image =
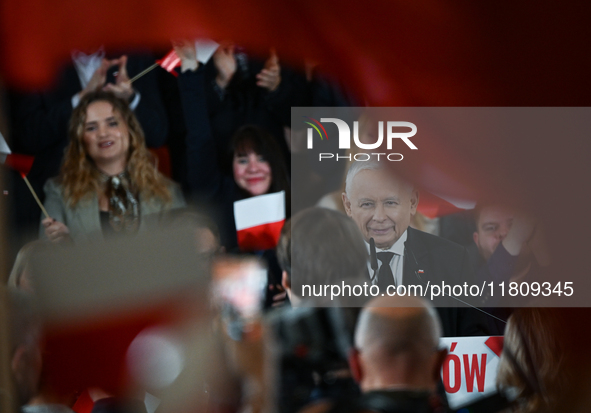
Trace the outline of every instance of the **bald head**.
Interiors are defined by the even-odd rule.
[[[380,297],[371,301],[362,311],[356,328],[355,345],[358,352],[358,360],[362,373],[360,384],[364,391],[396,386],[420,389],[431,389],[436,383],[436,375],[432,373],[438,369],[439,358],[437,349],[441,332],[440,322],[435,311],[418,297]]]

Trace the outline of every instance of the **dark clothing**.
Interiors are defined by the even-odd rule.
[[[248,58],[244,52],[235,53],[237,69],[230,83],[225,89],[221,89],[216,83],[217,69],[212,58],[205,66],[205,78],[204,87],[211,129],[217,149],[218,162],[224,174],[230,172],[231,160],[229,148],[231,139],[235,132],[242,126],[249,124],[256,125],[270,132],[277,142],[288,166],[290,161],[290,155],[285,136],[284,127],[291,124],[291,106],[303,106],[304,93],[298,86],[298,75],[285,67],[281,67],[281,81],[276,90],[272,92],[256,85],[256,75],[264,68],[264,62]]]
[[[204,69],[201,65],[198,70],[181,73],[178,78],[180,94],[187,133],[186,138],[186,147],[187,173],[184,185],[191,194],[192,200],[201,206],[205,205],[219,227],[221,244],[230,252],[238,249],[238,243],[234,215],[234,202],[244,197],[231,175],[224,175],[220,168],[218,162],[216,145],[210,130],[203,85],[204,79]],[[281,270],[277,262],[276,256],[273,250],[268,251],[261,251],[257,254],[264,258],[269,267],[268,276],[268,285],[281,285]],[[271,307],[275,290],[266,289],[265,308]]]
[[[517,264],[519,260],[519,256],[512,256],[505,248],[501,242],[486,262],[483,260],[477,272],[477,281],[488,281],[486,282],[494,281],[495,283],[499,282],[508,281],[514,275]],[[493,297],[487,297],[490,301]],[[490,304],[494,303],[492,300]]]
[[[486,263],[481,256],[477,274],[477,283],[481,283],[485,282],[488,285],[491,281],[495,287],[504,281],[507,287],[512,277],[518,272],[518,269],[523,263],[521,256],[512,256],[505,248],[501,242],[499,244]],[[493,315],[488,321],[491,334],[496,335],[503,335],[508,318],[513,313],[513,308],[507,306],[509,297],[501,297],[498,291],[496,295],[490,296],[490,289],[486,288],[483,297],[483,305],[490,306],[483,309]],[[539,267],[535,264],[535,272],[539,272]],[[504,307],[492,307],[503,303]]]
[[[190,194],[193,201],[200,205],[209,205],[211,214],[218,224],[222,243],[229,251],[238,247],[234,217],[234,202],[250,196],[235,183],[233,175],[224,173],[218,162],[217,153],[217,145],[209,127],[203,86],[204,78],[204,70],[201,65],[198,70],[182,73],[179,77],[179,88],[187,133],[185,154],[187,165],[187,172],[183,184]],[[289,212],[289,188],[279,188],[286,191],[286,207]]]
[[[476,230],[475,222],[473,214],[473,210],[467,210],[444,216],[439,218],[439,236],[446,239],[468,248],[469,246],[474,245],[473,238],[473,234]]]
[[[10,93],[10,111],[12,130],[11,148],[14,152],[34,155],[35,159],[28,178],[39,197],[44,201],[43,186],[47,179],[58,175],[65,149],[69,142],[68,125],[73,110],[71,101],[73,96],[83,89],[74,65],[70,63],[60,74],[53,86],[48,90],[36,93]],[[165,143],[167,131],[167,121],[156,81],[156,74],[152,72],[135,81],[132,86],[141,94],[139,104],[134,111],[145,133],[147,147],[158,147]],[[22,179],[16,174],[12,174],[12,186],[13,194],[12,201],[15,229],[37,228],[40,215],[40,210]],[[131,78],[152,64],[155,60],[150,56],[136,56],[130,55],[127,64],[127,71]]]
[[[204,89],[204,69],[202,65],[195,71],[186,71],[178,76],[179,88],[186,128],[186,150],[187,174],[183,184],[190,193],[192,201],[200,205],[207,205],[211,211],[214,219],[219,226],[221,243],[229,252],[237,247],[237,241],[235,223],[233,213],[233,202],[240,199],[240,192],[231,175],[224,175],[220,169],[217,157],[217,149],[209,125]]]
[[[470,286],[474,279],[474,272],[465,248],[450,241],[409,227],[407,231],[407,239],[405,243],[403,278],[404,285],[420,285],[426,288],[427,284],[441,286],[443,281],[448,285],[463,285],[466,281]],[[443,337],[489,335],[486,321],[482,313],[473,308],[469,308],[452,297],[436,297],[432,303],[437,309],[443,328]],[[436,307],[443,304],[451,307]],[[462,296],[461,301],[467,301]]]
[[[359,413],[363,412],[390,413],[421,413],[442,412],[446,411],[439,404],[436,397],[429,392],[423,391],[386,390],[368,392],[356,398],[348,398],[337,401],[327,413]]]
[[[125,399],[114,397],[99,399],[95,402],[91,413],[146,413],[147,411],[144,403],[142,400],[132,399]]]

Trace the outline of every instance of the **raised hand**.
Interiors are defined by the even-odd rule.
[[[117,97],[130,101],[135,92],[130,82],[126,67],[127,61],[127,56],[123,55],[118,59],[112,60],[112,65],[118,64],[118,71],[115,84],[109,83],[104,86],[102,90],[108,91],[114,93]]]
[[[216,82],[221,88],[225,89],[229,84],[237,69],[237,65],[234,54],[234,44],[226,44],[220,46],[213,55],[213,60],[217,70]]]
[[[519,255],[524,245],[532,236],[532,234],[536,225],[536,221],[533,217],[523,214],[516,213],[514,217],[511,227],[507,235],[502,242],[506,250],[513,256]]]
[[[114,65],[113,61],[103,58],[99,67],[93,74],[89,82],[83,90],[79,94],[80,98],[84,97],[87,93],[93,92],[101,89],[104,85],[106,81],[107,71]]]
[[[271,53],[265,64],[264,68],[256,75],[257,81],[257,86],[264,88],[271,92],[277,89],[281,81],[279,61],[278,57],[274,49],[271,49]]]
[[[196,51],[194,42],[186,40],[176,40],[172,42],[174,50],[181,60],[181,71],[184,72],[188,70],[194,71],[198,68],[199,64],[196,57]]]

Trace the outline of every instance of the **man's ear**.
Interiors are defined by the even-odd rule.
[[[354,379],[359,384],[363,378],[363,372],[360,360],[360,354],[359,350],[353,348],[349,350],[348,357],[348,361],[351,373]]]
[[[11,366],[13,373],[18,374],[24,366],[25,362],[26,354],[26,347],[21,345],[17,347],[15,351],[11,360]]]
[[[444,361],[448,354],[448,350],[449,349],[445,348],[443,349],[437,350],[434,358],[435,359],[433,369],[433,379],[435,384],[438,383],[441,377],[441,372]]]
[[[282,279],[281,283],[283,288],[287,291],[290,291],[291,289],[291,283],[287,271],[283,271],[282,274]]]
[[[11,368],[15,378],[17,382],[22,384],[23,380],[26,380],[27,374],[31,368],[30,364],[30,356],[28,353],[28,348],[24,345],[19,345],[14,352],[11,361]]]
[[[474,232],[473,235],[473,240],[476,245],[479,246],[479,237],[478,232]]]
[[[419,201],[419,194],[418,190],[414,189],[413,190],[410,197],[411,209],[411,214],[413,217],[416,213]]]
[[[351,203],[346,193],[344,191],[342,194],[342,198],[343,204],[346,214],[350,217],[352,216],[351,209]]]

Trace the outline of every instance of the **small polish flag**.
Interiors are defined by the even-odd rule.
[[[173,49],[165,56],[161,59],[156,62],[167,71],[174,75],[174,76],[178,76],[174,69],[181,66],[181,60]]]
[[[243,251],[257,251],[275,248],[278,242],[281,230],[285,221],[285,191],[253,197],[243,200],[234,202],[234,214],[239,247]]]
[[[5,140],[0,132],[0,164],[3,164],[19,172],[23,178],[28,174],[32,166],[34,160],[33,156],[12,153]]]

